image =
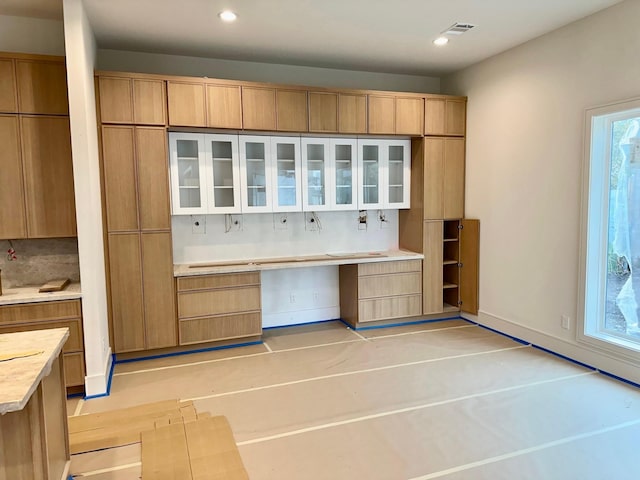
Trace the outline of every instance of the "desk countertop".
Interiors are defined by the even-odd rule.
[[[294,257],[287,257],[252,259],[234,260],[219,262],[213,262],[193,264],[174,264],[174,276],[178,277],[225,273],[235,273],[279,269],[298,268],[378,262],[405,260],[420,260],[424,258],[423,254],[402,250],[395,250],[391,251],[371,252],[362,252],[338,254],[305,255]]]
[[[43,352],[31,356],[9,360],[0,361],[0,414],[23,409],[40,383],[50,372],[54,361],[61,353],[62,348],[69,335],[69,328],[60,328],[4,334],[0,334],[0,356],[35,351]]]
[[[3,293],[0,297],[0,305],[7,305],[40,302],[76,299],[81,298],[81,294],[80,283],[71,283],[63,290],[58,292],[38,293],[39,286],[29,286],[3,289]]]

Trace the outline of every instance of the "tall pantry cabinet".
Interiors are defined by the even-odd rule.
[[[115,353],[121,353],[177,346],[175,293],[174,289],[168,172],[167,167],[167,136],[165,126],[151,126],[165,121],[166,115],[163,110],[147,108],[150,103],[160,103],[152,99],[160,93],[164,99],[164,84],[160,82],[156,85],[140,79],[99,78],[100,87],[102,159],[107,238],[112,343]],[[125,106],[114,110],[114,105]]]

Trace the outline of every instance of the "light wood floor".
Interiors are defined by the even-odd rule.
[[[640,479],[640,390],[459,319],[451,321],[355,332],[338,322],[268,330],[261,345],[116,365],[110,396],[89,401],[69,400],[69,414],[86,414],[171,398],[192,399],[198,411],[227,415],[251,480],[326,479],[409,480],[426,479],[534,479],[539,480]],[[72,456],[71,474],[93,480],[127,480],[140,478],[140,446],[134,445]]]

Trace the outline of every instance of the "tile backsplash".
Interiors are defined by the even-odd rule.
[[[17,240],[12,241],[17,259],[12,261],[8,260],[7,255],[10,243],[6,240],[0,240],[0,266],[3,288],[10,288],[31,285],[41,285],[53,279],[68,278],[73,282],[79,282],[80,279],[77,238],[61,238],[59,239],[39,239]]]

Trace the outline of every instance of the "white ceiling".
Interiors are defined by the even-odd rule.
[[[455,71],[615,4],[622,0],[402,0],[393,3],[388,0],[83,0],[100,48],[129,50],[274,63],[433,76]],[[26,16],[55,16],[55,8],[62,0],[0,0],[0,13],[18,14],[22,6]],[[476,24],[476,28],[460,37],[453,37],[447,46],[436,49],[431,40],[456,21]],[[224,24],[217,17],[217,12],[229,7],[239,15],[235,24]],[[41,15],[33,12],[42,9]]]

